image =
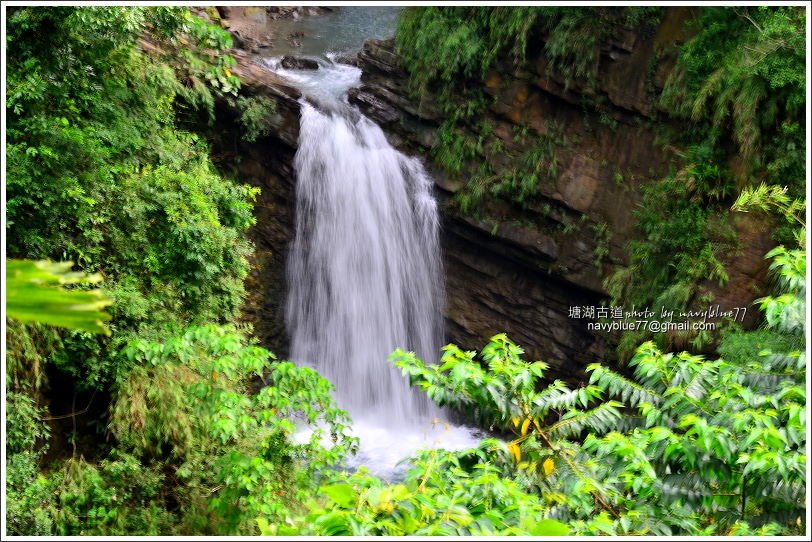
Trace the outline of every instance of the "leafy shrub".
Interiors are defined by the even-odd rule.
[[[69,459],[59,470],[48,477],[48,488],[55,493],[53,519],[56,534],[64,536],[115,535],[124,536],[135,532],[143,534],[156,535],[165,532],[171,524],[172,515],[165,507],[160,498],[164,476],[158,469],[145,467],[134,457],[120,452],[116,452],[96,466],[88,463],[81,459]]]
[[[736,352],[733,360],[709,360],[697,355],[663,353],[650,341],[640,346],[630,362],[634,374],[627,377],[599,364],[589,365],[590,385],[573,390],[558,381],[542,387],[545,364],[521,359],[522,350],[503,335],[494,336],[479,355],[485,368],[475,356],[450,344],[438,365],[426,365],[412,354],[397,350],[393,355],[395,365],[438,404],[456,407],[495,431],[513,433],[514,437],[504,444],[497,440],[483,441],[479,454],[454,476],[467,477],[477,470],[495,467],[545,504],[545,516],[567,522],[576,534],[767,534],[801,532],[803,525],[806,476],[806,399],[803,336],[805,250],[779,248],[768,254],[779,279],[779,295],[761,299],[768,330],[781,336],[769,342],[776,350]],[[455,454],[461,464],[469,452]],[[730,343],[722,351],[734,352]]]
[[[39,477],[38,466],[41,459],[48,450],[47,441],[50,434],[49,427],[43,422],[44,412],[29,396],[9,391],[6,395],[6,416],[5,423],[6,455],[5,473],[7,506],[6,517],[8,531],[13,534],[46,535],[52,534],[52,522],[48,510],[50,496]]]
[[[49,429],[41,420],[43,412],[30,397],[23,394],[11,392],[6,395],[6,403],[7,413],[5,421],[5,427],[6,449],[9,455],[24,452],[35,452],[39,455],[43,453],[47,447],[37,446],[50,435]]]
[[[276,106],[274,102],[268,98],[263,96],[253,96],[249,97],[239,96],[231,102],[235,105],[240,112],[239,121],[244,130],[243,139],[249,142],[255,142],[258,138],[270,135],[274,125],[276,110]]]
[[[228,55],[213,56],[199,49],[230,47],[229,33],[193,18],[185,7],[17,7],[9,11],[7,212],[8,254],[29,259],[73,260],[81,271],[102,273],[114,301],[111,339],[101,339],[82,332],[65,332],[51,355],[52,360],[87,388],[111,380],[127,370],[115,353],[137,334],[153,335],[166,326],[221,321],[234,315],[242,299],[250,245],[243,235],[252,222],[251,204],[257,191],[224,180],[212,170],[205,145],[194,136],[177,129],[175,117],[179,99],[194,103],[194,88],[201,93],[232,93],[238,84],[228,70]],[[185,42],[183,61],[169,64],[158,54],[146,55],[137,44],[145,30],[172,51]]]
[[[473,471],[464,466],[473,459],[485,459],[485,452],[475,449],[464,453],[453,453],[437,450],[421,452],[414,460],[414,464],[403,483],[388,485],[362,471],[321,487],[320,491],[326,498],[323,503],[312,502],[309,515],[295,519],[294,525],[272,525],[263,519],[259,522],[261,533],[272,535],[359,536],[383,535],[388,536],[414,535],[419,536],[506,535],[565,535],[568,530],[561,522],[542,518],[546,507],[536,496],[525,493],[517,483],[504,477],[497,467],[486,462]]]
[[[137,364],[119,390],[111,416],[111,431],[124,447],[147,462],[165,462],[180,486],[173,490],[187,516],[182,519],[183,529],[249,534],[256,528],[255,517],[281,518],[317,484],[320,471],[341,461],[345,454],[355,451],[356,440],[348,435],[348,415],[335,407],[331,397],[332,385],[309,368],[298,368],[288,362],[272,362],[274,356],[262,348],[246,343],[244,336],[231,327],[207,326],[188,330],[185,334],[159,342],[133,341],[125,352]],[[306,441],[295,445],[291,439],[298,425],[314,429]],[[263,386],[255,393],[250,389],[259,382]],[[326,436],[333,442],[328,448],[323,443]]]
[[[22,536],[48,536],[54,534],[54,526],[53,517],[54,511],[53,492],[39,472],[39,454],[28,451],[13,454],[7,453],[5,469],[5,488],[6,504],[5,513],[7,534]]]
[[[145,167],[139,172],[123,178],[115,191],[110,194],[111,208],[126,209],[127,228],[122,224],[109,228],[108,241],[116,253],[115,263],[127,277],[137,278],[139,291],[149,291],[151,285],[160,283],[163,287],[161,304],[175,307],[173,313],[191,322],[217,321],[235,314],[243,295],[242,282],[248,271],[247,257],[252,247],[244,238],[244,231],[255,222],[251,203],[258,189],[235,185],[219,178],[202,154],[195,153],[192,158],[171,166]],[[145,315],[129,313],[127,305],[118,304],[123,316],[143,321]],[[155,322],[154,313],[148,317]]]

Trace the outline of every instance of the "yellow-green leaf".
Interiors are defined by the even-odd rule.
[[[508,450],[518,463],[521,459],[521,451],[519,445],[513,442],[512,442],[508,444]]]
[[[351,508],[355,504],[357,497],[355,491],[352,486],[346,483],[331,484],[333,485],[322,486],[320,489],[331,501],[340,507],[345,508]]]
[[[568,535],[570,530],[568,526],[560,522],[549,519],[543,519],[538,521],[534,527],[530,529],[530,533],[535,536],[556,536],[556,537]]]
[[[8,316],[24,322],[35,322],[96,333],[111,334],[104,322],[110,319],[110,315],[101,310],[112,304],[112,300],[100,290],[63,289],[62,285],[95,283],[101,280],[100,275],[71,272],[72,262],[54,262],[46,260],[36,261],[11,259],[6,261],[6,308]]]

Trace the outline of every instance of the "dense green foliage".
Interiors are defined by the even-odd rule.
[[[229,33],[202,23],[184,8],[152,7],[13,7],[8,9],[7,118],[7,235],[9,256],[32,259],[73,260],[81,272],[69,273],[70,264],[27,266],[8,260],[8,320],[7,389],[10,409],[7,472],[10,532],[22,534],[118,534],[167,532],[178,525],[180,497],[172,494],[177,483],[158,462],[146,459],[119,417],[110,431],[121,447],[99,444],[99,464],[76,456],[76,434],[67,435],[75,455],[63,464],[49,464],[46,477],[41,474],[52,419],[46,411],[51,393],[46,375],[66,375],[73,390],[122,396],[157,358],[129,355],[128,344],[141,344],[192,324],[232,320],[241,303],[250,250],[244,231],[254,222],[251,203],[257,191],[225,180],[213,170],[206,147],[197,136],[179,129],[175,118],[192,106],[211,110],[215,94],[233,94],[240,84],[227,69],[234,62],[227,55],[202,52],[230,47]],[[102,284],[114,302],[106,329],[95,323],[108,318],[98,310],[111,303],[97,291],[80,288],[62,292],[53,286],[78,281],[85,272]],[[243,394],[249,367],[227,367],[241,359],[223,361],[230,373],[224,384]],[[143,53],[137,41],[147,31],[172,57]],[[315,394],[326,394],[326,383],[295,375],[297,391],[312,386]],[[189,489],[183,506],[200,508],[206,500]],[[165,398],[180,393],[179,382],[166,380]],[[52,318],[41,310],[45,304],[60,313]],[[251,351],[259,368],[268,358]],[[242,416],[261,416],[258,405]],[[30,320],[72,328],[60,330]],[[107,329],[109,338],[88,333]],[[54,457],[64,457],[65,450],[55,449]],[[241,520],[234,513],[228,526]],[[13,432],[11,423],[26,429]],[[105,418],[96,421],[104,429]]]
[[[397,34],[398,51],[417,88],[425,91],[432,87],[436,88],[442,97],[448,98],[452,89],[465,86],[467,80],[481,80],[500,57],[506,57],[517,65],[525,60],[529,45],[537,46],[540,38],[547,37],[544,53],[553,69],[563,70],[570,78],[593,80],[598,71],[600,43],[612,30],[612,25],[645,26],[656,24],[661,16],[662,8],[622,8],[602,7],[572,8],[550,7],[430,7],[408,10],[401,19]]]
[[[7,193],[8,255],[36,259],[74,260],[81,270],[104,275],[106,290],[117,303],[111,308],[113,337],[101,340],[75,331],[61,334],[62,345],[50,357],[86,384],[111,379],[121,365],[115,357],[121,346],[138,334],[156,333],[168,325],[221,321],[234,315],[241,301],[250,245],[244,238],[244,230],[253,223],[251,204],[255,190],[229,183],[213,171],[204,144],[194,135],[178,130],[174,120],[179,98],[193,95],[186,85],[210,91],[190,83],[196,72],[222,74],[227,68],[197,69],[191,61],[176,69],[160,59],[140,52],[136,40],[147,29],[171,46],[179,32],[186,32],[204,46],[229,46],[230,37],[220,29],[208,29],[184,10],[171,8],[62,8],[33,9],[13,8],[9,13]],[[202,62],[194,53],[185,57]]]
[[[648,306],[655,312],[712,304],[709,283],[724,286],[728,278],[726,264],[739,247],[727,212],[739,189],[764,181],[788,186],[793,197],[803,194],[805,174],[805,11],[797,7],[698,7],[686,23],[687,42],[665,47],[657,37],[646,83],[650,101],[659,108],[647,115],[678,128],[664,134],[664,144],[675,151],[670,174],[642,186],[643,199],[635,213],[637,234],[628,246],[629,264],[606,275],[606,286],[613,305]],[[596,85],[608,43],[630,29],[640,41],[657,33],[664,9],[655,7],[471,7],[407,9],[396,34],[397,48],[421,104],[434,100],[445,114],[431,153],[433,161],[464,186],[453,198],[462,214],[501,220],[505,214],[546,232],[577,232],[581,223],[543,194],[554,194],[562,153],[569,151],[573,138],[544,118],[544,128],[523,126],[512,135],[496,134],[490,118],[499,88],[487,90],[489,73],[517,73],[519,81],[542,68],[568,86],[577,85],[586,121],[612,126],[613,120]],[[618,353],[626,360],[639,342],[649,337],[644,332],[627,334]],[[714,340],[708,332],[688,334],[680,341],[701,349]],[[674,64],[662,90],[652,80],[658,63]],[[777,242],[791,242],[790,228],[780,227],[774,231]],[[595,248],[596,267],[604,272],[605,249]],[[673,39],[674,29],[663,28],[663,40]],[[594,227],[600,227],[601,217],[592,217]]]
[[[731,136],[748,168],[794,184],[800,189],[805,175],[803,160],[805,143],[803,113],[806,102],[805,58],[806,44],[804,31],[806,24],[805,10],[793,7],[721,8],[700,9],[695,23],[696,35],[680,48],[678,62],[665,89],[663,100],[677,114],[698,121],[708,121],[707,141],[724,145],[726,138]]]
[[[642,237],[631,246],[632,271],[612,282],[621,301],[681,306],[702,295],[697,280],[726,281],[720,255],[734,245],[720,209],[728,210],[742,182],[727,164],[726,137],[747,164],[744,184],[772,174],[789,187],[766,184],[740,192],[733,210],[776,214],[791,236],[769,253],[775,292],[758,301],[766,322],[755,332],[732,327],[720,339],[717,357],[668,352],[654,342],[627,344],[633,355],[625,373],[611,363],[587,366],[588,384],[574,388],[550,377],[546,363],[525,361],[522,349],[503,334],[494,336],[479,353],[448,344],[438,365],[398,349],[390,359],[420,392],[490,432],[476,447],[463,451],[424,450],[408,460],[406,477],[394,483],[378,479],[363,468],[346,473],[346,460],[358,447],[348,416],[332,399],[333,385],[312,370],[274,359],[237,320],[251,247],[246,238],[256,191],[223,178],[213,167],[205,143],[180,121],[212,119],[217,97],[236,108],[246,141],[268,135],[275,111],[268,100],[239,95],[226,32],[196,19],[185,7],[11,7],[8,12],[7,113],[7,240],[7,259],[6,514],[9,535],[496,535],[803,534],[806,481],[805,198],[798,192],[803,178],[803,84],[798,30],[805,21],[796,9],[700,9],[695,36],[682,47],[662,102],[693,123],[674,173],[647,188],[637,218]],[[556,151],[569,143],[552,122],[544,135],[523,126],[513,132],[514,149],[495,145],[491,126],[478,116],[490,99],[478,89],[489,70],[505,61],[517,66],[537,52],[570,83],[591,90],[600,67],[600,45],[614,25],[654,27],[662,8],[452,8],[408,9],[397,40],[418,93],[436,95],[447,118],[432,156],[452,174],[471,178],[457,203],[468,213],[490,198],[543,210],[537,187],[557,174]],[[592,227],[603,243],[595,257],[607,257],[610,233],[603,223]],[[98,402],[94,411],[75,403],[81,393]],[[83,414],[95,432],[76,425]]]
[[[330,397],[332,385],[310,369],[294,367],[290,362],[273,362],[273,356],[264,349],[247,343],[244,335],[232,328],[207,325],[157,343],[140,340],[129,343],[124,354],[136,364],[117,391],[111,408],[110,431],[118,444],[97,465],[75,457],[53,466],[46,476],[36,477],[34,468],[39,450],[33,441],[47,436],[47,428],[37,421],[43,416],[25,395],[9,394],[9,481],[7,486],[9,501],[15,503],[8,516],[13,532],[71,535],[104,535],[188,533],[228,534],[256,532],[256,519],[277,520],[291,514],[299,502],[317,487],[320,471],[353,449],[356,441],[347,435],[347,414],[335,408]],[[309,438],[297,445],[289,441],[297,425],[314,428]],[[258,379],[266,385],[257,394],[250,389]],[[321,444],[325,430],[333,443],[328,449]],[[29,510],[36,510],[35,527],[30,526]]]
[[[778,280],[777,295],[760,300],[768,331],[736,334],[723,343],[722,351],[733,355],[730,360],[710,360],[688,353],[664,354],[651,341],[640,346],[630,363],[635,372],[628,378],[601,364],[589,365],[590,385],[571,390],[558,380],[545,387],[539,385],[546,367],[542,362],[527,363],[521,358],[522,350],[503,335],[494,337],[478,356],[487,364],[480,365],[474,352],[465,352],[450,344],[439,365],[425,365],[411,353],[395,352],[395,363],[438,404],[457,407],[483,424],[516,434],[507,445],[495,440],[485,441],[478,455],[458,454],[457,459],[467,458],[465,474],[494,464],[527,492],[543,498],[548,516],[567,521],[577,534],[752,534],[751,527],[763,534],[801,532],[805,514],[806,466],[806,369],[804,329],[806,250],[780,247],[769,254]]]
[[[9,532],[32,535],[47,535],[52,533],[52,517],[43,505],[49,497],[39,477],[38,464],[48,449],[47,440],[49,436],[49,429],[41,420],[43,416],[43,409],[37,406],[34,400],[23,394],[8,391],[5,395],[6,416],[5,423],[6,453],[5,478],[5,491],[7,506],[6,518]]]
[[[320,488],[325,502],[314,502],[308,515],[296,519],[292,527],[261,526],[263,534],[323,535],[334,536],[407,535],[428,536],[501,535],[564,535],[570,530],[558,521],[543,518],[545,510],[541,499],[523,491],[521,486],[505,476],[499,466],[488,462],[485,451],[473,450],[468,454],[458,454],[437,450],[429,450],[412,459],[412,467],[401,484],[388,485],[362,471]],[[476,469],[470,470],[471,458],[484,461]]]

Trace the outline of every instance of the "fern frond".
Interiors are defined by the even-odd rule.
[[[540,416],[550,410],[562,410],[574,408],[578,404],[587,407],[592,400],[600,399],[601,395],[601,390],[594,386],[588,386],[572,390],[565,386],[563,382],[559,381],[555,382],[536,396],[533,402],[535,408],[536,416]]]
[[[637,406],[644,402],[650,403],[654,405],[661,405],[664,400],[662,396],[654,390],[630,380],[611,370],[598,364],[592,364],[587,367],[587,372],[591,372],[590,383],[595,385],[611,394],[630,406]]]
[[[624,406],[620,403],[615,401],[608,401],[588,411],[571,410],[558,422],[544,431],[553,439],[560,439],[579,436],[586,428],[597,434],[605,433],[614,429],[618,421],[623,417],[618,409]]]

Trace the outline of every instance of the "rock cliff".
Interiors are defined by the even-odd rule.
[[[493,99],[484,115],[493,132],[486,145],[500,144],[506,157],[522,153],[525,145],[517,133],[523,130],[559,137],[551,163],[555,173],[540,185],[541,200],[521,208],[500,202],[490,203],[474,217],[453,203],[453,195],[465,186],[467,175],[449,176],[426,161],[436,181],[443,212],[443,249],[447,284],[446,325],[448,341],[477,350],[493,334],[504,331],[525,348],[529,356],[549,362],[558,376],[578,377],[585,363],[610,358],[612,337],[587,331],[586,320],[569,318],[570,306],[598,306],[606,297],[601,281],[614,269],[627,263],[626,243],[634,237],[633,211],[640,201],[639,187],[667,173],[673,151],[657,143],[659,117],[655,98],[674,62],[669,47],[682,38],[690,8],[669,9],[656,32],[644,36],[620,29],[603,47],[601,66],[595,85],[588,87],[569,81],[549,69],[542,54],[520,69],[506,63],[498,64],[485,79],[485,90]],[[254,323],[259,338],[280,355],[288,354],[284,323],[284,260],[293,229],[295,184],[291,167],[298,133],[298,93],[257,64],[245,52],[235,52],[239,64],[234,71],[243,80],[243,94],[268,96],[277,104],[272,135],[249,144],[237,137],[235,109],[220,102],[214,138],[217,161],[241,180],[262,187],[252,236],[257,246],[256,267],[249,281],[250,296],[246,316]],[[393,144],[408,153],[428,157],[436,144],[443,115],[430,94],[415,99],[390,41],[369,40],[353,62],[363,70],[362,86],[350,92],[350,101],[384,129]],[[759,294],[765,268],[761,257],[771,244],[765,228],[749,217],[735,222],[744,251],[727,262],[732,288],[719,299],[731,306],[745,306]]]
[[[288,356],[288,340],[284,321],[286,289],[285,265],[288,246],[293,237],[295,225],[295,176],[292,168],[299,132],[299,91],[259,64],[247,52],[236,50],[231,53],[237,62],[232,71],[241,79],[241,94],[245,96],[264,96],[274,104],[269,135],[248,143],[242,136],[239,120],[239,111],[232,102],[221,100],[217,101],[216,123],[207,130],[207,139],[213,143],[212,153],[214,161],[222,171],[233,178],[261,189],[255,207],[256,225],[251,228],[249,235],[256,248],[246,287],[248,294],[243,310],[243,317],[254,326],[255,334],[263,344],[281,357]]]
[[[472,349],[493,333],[507,331],[534,356],[550,362],[559,374],[577,374],[585,363],[612,356],[607,349],[615,337],[586,332],[586,321],[567,317],[569,306],[598,305],[607,298],[602,280],[628,261],[627,243],[636,236],[633,212],[640,203],[640,186],[667,175],[675,150],[659,142],[662,125],[673,122],[660,112],[657,98],[674,64],[674,45],[687,37],[686,21],[692,16],[692,8],[670,8],[654,32],[638,33],[618,27],[610,40],[602,44],[600,69],[592,85],[570,80],[550,68],[538,43],[536,54],[521,69],[502,61],[485,77],[485,91],[493,100],[476,122],[487,122],[493,132],[484,147],[499,145],[506,156],[520,156],[529,146],[515,135],[525,129],[541,136],[556,134],[554,156],[547,157],[552,173],[549,180],[539,182],[540,201],[524,206],[489,201],[475,219],[452,202],[452,195],[463,188],[471,174],[451,177],[436,167],[433,172],[444,209],[444,242],[448,290],[447,314],[449,339]],[[408,152],[430,157],[444,118],[431,93],[413,96],[391,41],[368,41],[357,57],[364,85],[351,91],[350,100],[388,132],[393,143]],[[730,279],[723,289],[709,281],[702,285],[723,309],[748,306],[763,292],[766,267],[763,256],[771,246],[769,225],[758,217],[736,214],[731,218],[741,249],[724,257]],[[756,310],[749,310],[746,324],[754,325],[758,318]]]

